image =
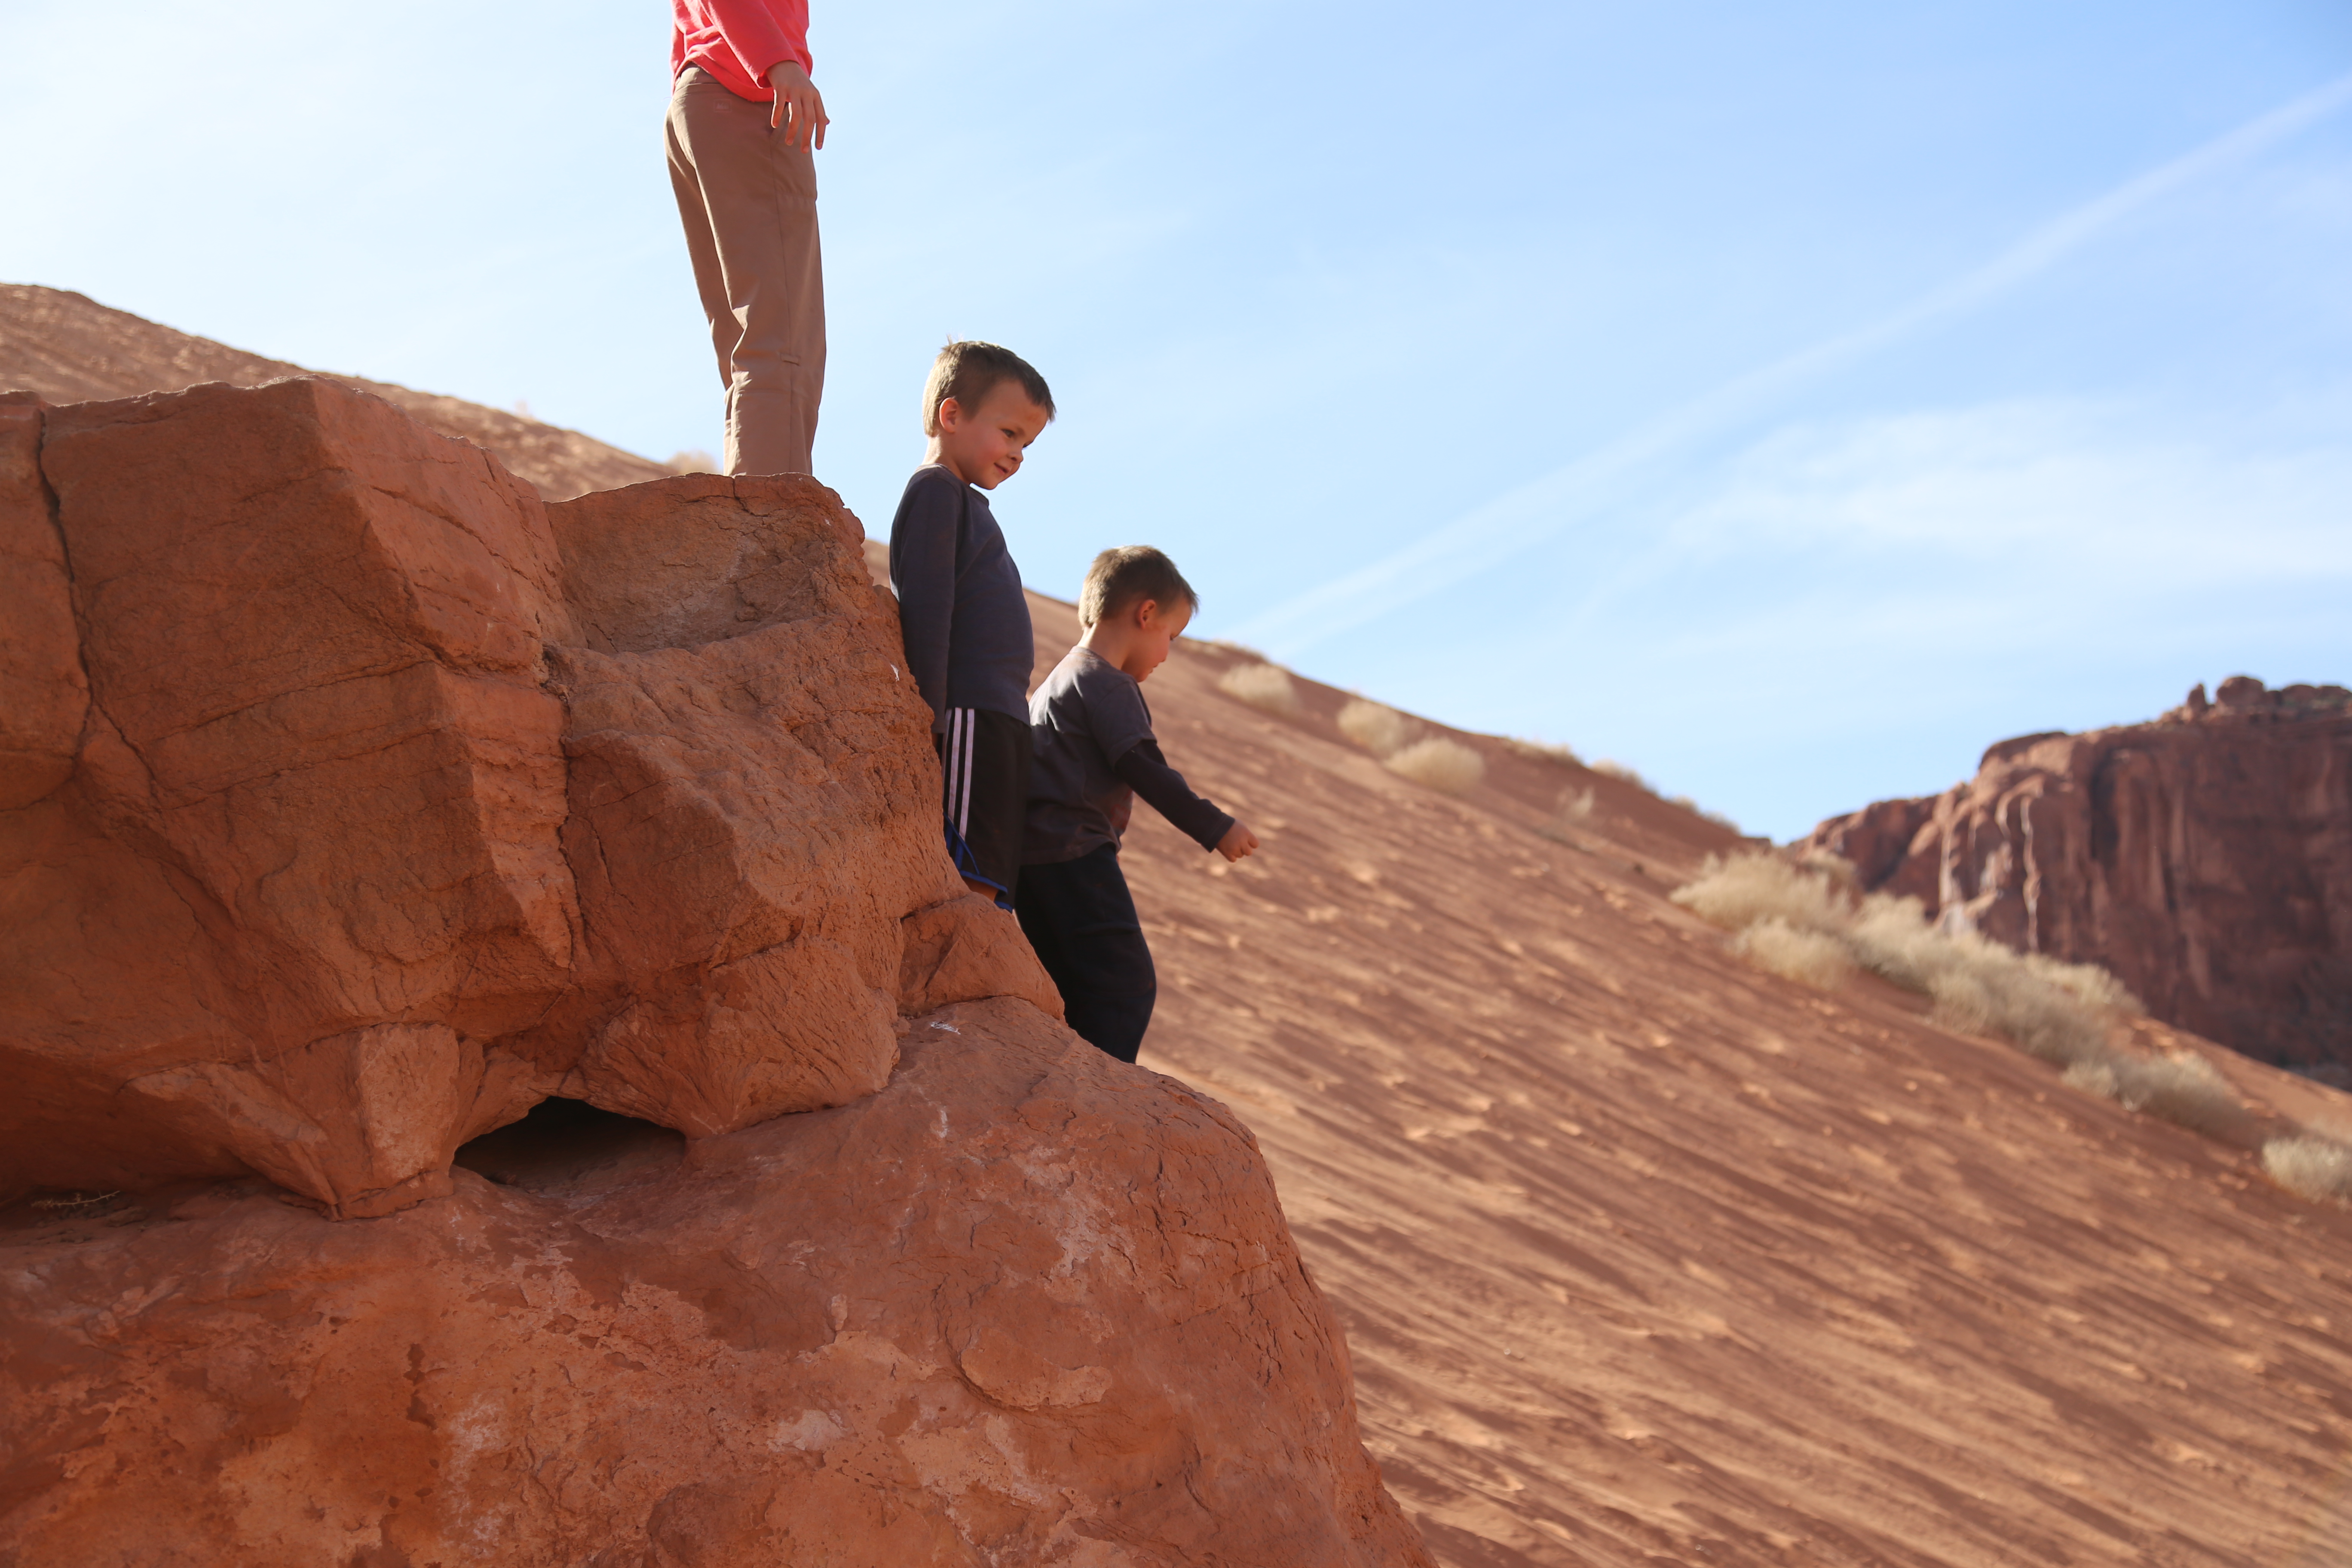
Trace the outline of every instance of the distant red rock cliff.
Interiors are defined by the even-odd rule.
[[[1986,751],[1977,777],[1932,798],[1885,801],[1821,824],[1806,843],[1851,860],[1864,889],[1916,897],[1948,925],[2067,961],[2101,963],[2134,989],[2156,1016],[2282,1066],[2352,1069],[2352,690],[2299,684],[2275,690],[2242,675],[2222,682],[2211,701],[2200,684],[2183,705],[2149,722],[2077,734],[2044,733],[2001,742]]]

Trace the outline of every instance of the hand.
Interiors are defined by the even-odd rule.
[[[1216,847],[1228,862],[1236,862],[1245,858],[1260,847],[1258,838],[1245,825],[1236,820],[1221,838]]]
[[[787,146],[795,148],[804,145],[823,149],[828,120],[820,93],[798,62],[787,58],[772,65],[765,75],[775,94],[772,114],[772,129],[784,129]]]

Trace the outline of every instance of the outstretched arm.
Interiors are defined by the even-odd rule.
[[[1112,765],[1118,777],[1172,824],[1206,849],[1221,849],[1227,836],[1240,825],[1209,801],[1193,793],[1178,772],[1168,764],[1155,739],[1145,738],[1123,752]],[[1238,859],[1242,855],[1228,853],[1228,859]],[[1249,837],[1250,847],[1255,847],[1255,837]]]

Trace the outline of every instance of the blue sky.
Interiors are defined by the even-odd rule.
[[[1206,595],[1200,631],[1247,640],[1305,672],[1459,724],[1570,742],[1782,838],[1867,799],[1944,788],[2003,735],[2144,719],[2226,674],[2352,682],[2352,9],[2336,0],[1867,5],[1222,4],[846,6],[818,0],[812,40],[835,126],[820,163],[833,345],[818,468],[877,532],[920,449],[915,399],[930,351],[950,332],[1010,342],[1046,372],[1065,413],[996,501],[1032,584],[1068,595],[1096,548],[1144,540],[1170,548]],[[250,350],[531,411],[651,456],[717,446],[717,390],[658,150],[667,18],[651,4],[321,5],[134,0],[110,8],[100,83],[79,14],[0,0],[2,279],[51,284]]]

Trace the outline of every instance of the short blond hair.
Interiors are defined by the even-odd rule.
[[[1165,608],[1182,599],[1189,612],[1198,612],[1199,595],[1164,552],[1151,546],[1135,545],[1105,550],[1095,558],[1086,576],[1077,607],[1082,625],[1091,626],[1122,612],[1139,600],[1152,600]]]
[[[977,341],[950,341],[937,355],[927,380],[923,396],[923,432],[928,437],[940,435],[939,410],[944,401],[952,396],[966,413],[972,411],[999,383],[1015,381],[1026,395],[1052,419],[1056,410],[1044,376],[1020,356],[997,344]]]

